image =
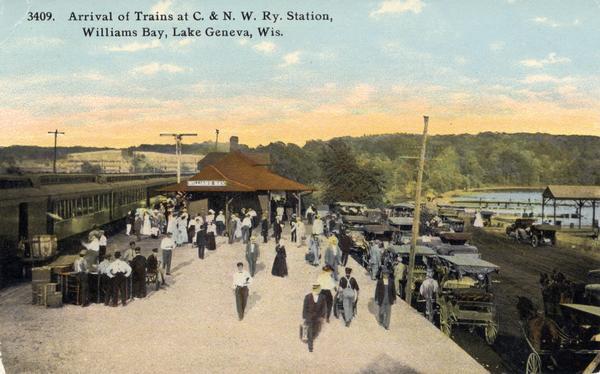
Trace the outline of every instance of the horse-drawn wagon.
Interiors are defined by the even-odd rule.
[[[539,314],[529,299],[520,297],[517,306],[521,320],[520,324],[524,338],[530,351],[526,361],[525,372],[529,374],[540,374],[547,368],[551,366],[554,371],[567,372],[576,372],[593,373],[600,361],[600,344],[597,337],[600,332],[600,307],[580,304],[561,304],[564,314],[568,317],[564,326],[559,326],[554,320]]]
[[[440,292],[437,299],[439,314],[440,328],[446,335],[451,336],[453,326],[464,325],[472,327],[484,327],[485,339],[488,344],[492,345],[497,337],[499,325],[493,294],[490,290],[491,282],[491,274],[498,272],[499,267],[486,261],[470,256],[456,254],[452,256],[438,256],[439,262],[437,268],[440,275]]]

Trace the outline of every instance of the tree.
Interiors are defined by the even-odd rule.
[[[343,140],[336,139],[327,143],[327,147],[323,149],[318,161],[321,171],[322,180],[324,187],[322,198],[324,203],[330,204],[336,201],[346,201],[362,203],[372,206],[379,206],[383,204],[383,199],[385,188],[385,183],[383,172],[372,163],[368,162],[362,165],[358,161],[355,154],[349,145]]]

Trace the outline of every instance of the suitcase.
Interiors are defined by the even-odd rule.
[[[56,308],[61,307],[63,306],[62,297],[62,293],[60,292],[54,292],[47,295],[46,304],[47,307]]]
[[[299,327],[300,333],[300,337],[301,341],[305,343],[308,342],[308,327],[306,323],[302,323]]]
[[[32,304],[36,304],[39,305],[44,292],[44,289],[48,283],[49,282],[39,281],[32,281],[31,286],[32,284]]]
[[[42,267],[31,268],[32,280],[34,282],[46,282],[46,283],[51,281],[51,268],[46,266]]]

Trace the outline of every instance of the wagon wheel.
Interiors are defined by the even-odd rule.
[[[541,365],[542,365],[540,356],[535,352],[533,352],[529,354],[526,364],[526,374],[537,374],[541,373]]]
[[[488,345],[493,345],[497,337],[498,333],[498,329],[497,325],[493,322],[489,322],[485,327],[485,338]]]
[[[532,235],[531,240],[531,246],[535,248],[537,247],[539,243],[539,239],[536,235]]]
[[[447,308],[445,305],[441,305],[440,308],[440,329],[443,333],[449,337],[451,336],[452,329],[451,324],[448,313]]]
[[[160,288],[160,282],[159,273],[156,274],[155,290],[158,291]]]

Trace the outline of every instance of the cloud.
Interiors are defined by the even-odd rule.
[[[165,13],[169,11],[173,3],[173,0],[159,0],[158,2],[151,7],[151,12],[154,13],[158,12],[159,13]]]
[[[505,47],[505,42],[500,41],[496,41],[489,44],[489,49],[493,52],[498,52],[504,49]]]
[[[550,53],[546,58],[537,60],[535,59],[530,59],[520,60],[520,64],[527,67],[543,68],[545,65],[549,65],[567,63],[571,62],[570,58],[564,57],[559,57],[554,53]]]
[[[535,75],[529,75],[524,79],[519,82],[527,84],[550,83],[563,83],[570,82],[574,79],[570,76],[566,76],[561,78],[545,74],[539,74]]]
[[[299,51],[294,51],[283,56],[283,63],[278,66],[282,67],[286,67],[292,65],[294,65],[300,63],[300,56],[301,52]]]
[[[172,47],[176,49],[180,49],[185,47],[191,45],[193,41],[192,39],[187,38],[185,39],[181,39],[173,43],[172,42]]]
[[[111,52],[135,52],[143,50],[159,48],[161,47],[161,42],[158,40],[152,40],[154,41],[144,43],[134,42],[126,44],[115,46],[108,46],[104,49]]]
[[[77,79],[93,81],[103,81],[107,78],[98,72],[94,71],[90,71],[90,72],[79,73],[75,73],[74,72],[73,77]]]
[[[548,26],[554,28],[560,27],[561,25],[557,22],[547,17],[542,16],[538,16],[531,19],[533,22],[541,25]]]
[[[186,69],[177,65],[169,64],[162,64],[155,62],[144,65],[138,66],[131,71],[136,74],[153,75],[161,72],[170,73],[170,74],[175,73],[180,73],[186,71]]]
[[[370,13],[370,17],[376,17],[381,15],[392,14],[399,14],[407,12],[412,12],[416,14],[420,13],[425,5],[421,0],[385,0],[379,4],[378,8]]]
[[[363,103],[369,100],[376,91],[375,87],[371,85],[367,84],[358,84],[351,90],[349,95],[346,99],[347,102],[353,105]]]
[[[252,48],[256,51],[267,54],[269,54],[275,51],[277,47],[275,43],[270,42],[266,41],[263,41],[254,45]]]

